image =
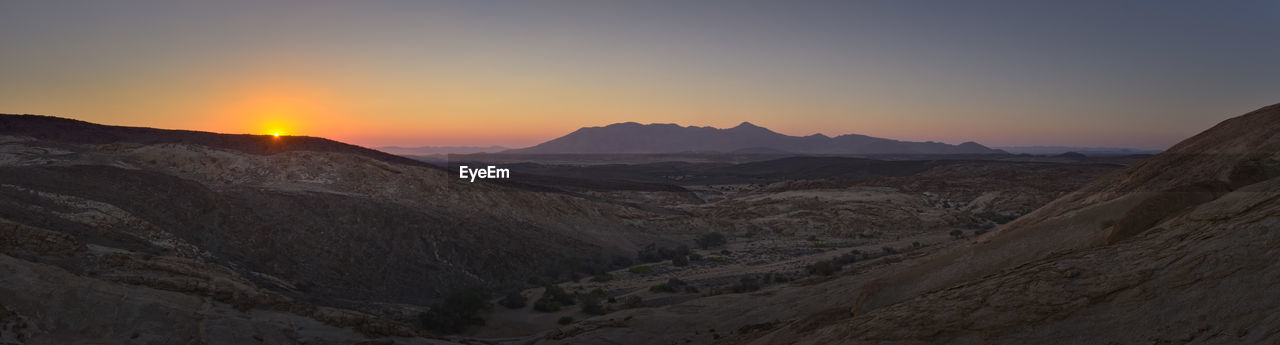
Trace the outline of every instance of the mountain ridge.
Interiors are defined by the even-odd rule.
[[[603,126],[583,127],[561,137],[527,148],[508,150],[501,153],[532,154],[646,153],[715,152],[728,152],[768,150],[800,154],[1007,154],[1002,150],[992,149],[972,141],[954,145],[936,142],[913,142],[874,137],[858,134],[846,134],[833,137],[822,134],[803,136],[786,135],[745,121],[734,127],[721,129],[707,126],[682,126],[671,123],[642,124],[635,122],[623,122]]]

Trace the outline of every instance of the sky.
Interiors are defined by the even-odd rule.
[[[0,112],[54,115],[105,124],[242,133],[321,136],[367,146],[474,145],[530,146],[585,127],[628,121],[728,128],[745,121],[791,135],[854,133],[912,141],[977,142],[990,146],[1035,145],[1103,146],[1162,149],[1230,117],[1280,101],[1280,2],[1274,1],[568,1],[0,1]]]

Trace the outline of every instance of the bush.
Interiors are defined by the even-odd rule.
[[[664,283],[665,284],[661,284],[655,285],[650,287],[649,291],[657,293],[672,293],[676,292],[674,289]]]
[[[722,250],[721,249],[720,254],[725,255],[731,255],[732,253],[732,252],[726,249],[727,250]]]
[[[642,265],[638,266],[634,266],[629,269],[629,272],[636,274],[647,274],[651,272],[651,268],[649,266],[645,265]]]
[[[591,281],[596,282],[607,282],[613,280],[614,277],[611,274],[607,273],[604,273],[597,275],[592,278]]]
[[[920,248],[922,246],[920,242],[916,241],[917,242],[912,242],[912,247],[915,248]]]
[[[598,288],[595,288],[588,292],[589,296],[590,295],[603,298],[608,296],[607,295],[602,289]]]
[[[688,266],[689,262],[688,257],[684,255],[680,255],[672,259],[672,265],[675,266],[679,267]]]
[[[557,302],[551,299],[544,298],[537,300],[534,304],[534,310],[541,312],[556,312],[561,309],[561,305]]]
[[[742,293],[756,291],[760,290],[761,286],[759,282],[756,278],[752,277],[743,277],[737,284],[731,286],[731,290],[735,293]]]
[[[580,299],[582,306],[582,311],[587,314],[592,315],[603,315],[607,313],[606,309],[603,306],[600,301],[600,298],[594,295],[582,295]]]
[[[559,318],[557,322],[561,325],[566,325],[570,324],[574,322],[574,318],[570,316],[564,316],[560,318]]]
[[[806,266],[806,269],[809,274],[814,275],[829,276],[841,270],[842,266],[832,260],[825,260]]]
[[[666,283],[655,285],[650,287],[650,292],[661,293],[674,293],[678,291],[678,289],[684,285],[684,283],[676,278],[673,278]]]
[[[451,295],[442,302],[432,306],[430,310],[419,314],[419,321],[424,329],[445,333],[458,333],[462,331],[469,325],[484,325],[484,320],[478,316],[478,312],[489,307],[486,301],[487,297],[471,290],[465,290]]]
[[[701,261],[705,258],[701,255],[696,253],[691,253],[688,257],[689,262],[690,261]]]
[[[640,262],[648,263],[659,262],[665,259],[669,259],[672,254],[669,249],[659,247],[654,243],[650,243],[637,252],[637,257]]]
[[[558,286],[554,285],[547,285],[541,299],[548,299],[557,302],[563,306],[574,305],[576,302],[576,298],[572,295],[569,294],[564,290]]]
[[[889,255],[896,254],[897,252],[897,250],[893,248],[888,246],[885,246],[881,248],[885,254],[885,255]]]
[[[963,237],[963,231],[959,230],[953,230],[949,233],[953,239],[957,239],[957,240]]]
[[[527,298],[520,293],[520,291],[513,291],[505,296],[504,298],[499,301],[499,304],[510,309],[519,309],[524,308],[527,304]]]
[[[726,244],[727,243],[727,239],[724,234],[717,232],[713,232],[702,235],[694,241],[700,248],[705,249]]]

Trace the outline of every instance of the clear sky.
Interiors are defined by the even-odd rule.
[[[100,123],[245,133],[283,133],[322,136],[364,145],[533,145],[582,127],[629,121],[724,127],[747,121],[790,135],[855,133],[906,140],[975,141],[992,146],[1023,145],[1119,146],[1162,149],[1229,117],[1280,101],[1280,1],[603,1],[151,1],[0,1],[0,112],[56,115]]]

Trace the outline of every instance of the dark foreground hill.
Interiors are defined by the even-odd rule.
[[[0,292],[0,321],[24,325],[27,339],[39,338],[48,343],[76,343],[98,339],[131,339],[131,343],[246,343],[288,336],[291,321],[322,326],[347,335],[416,335],[417,313],[457,291],[495,293],[536,280],[558,280],[611,267],[612,256],[633,254],[635,245],[654,241],[647,229],[614,221],[619,217],[644,218],[650,214],[639,209],[588,200],[563,193],[544,193],[486,183],[465,183],[435,167],[393,155],[320,138],[237,135],[110,126],[44,116],[0,115]],[[234,311],[262,310],[274,312],[266,319]],[[210,328],[230,327],[218,332],[201,333]]]

